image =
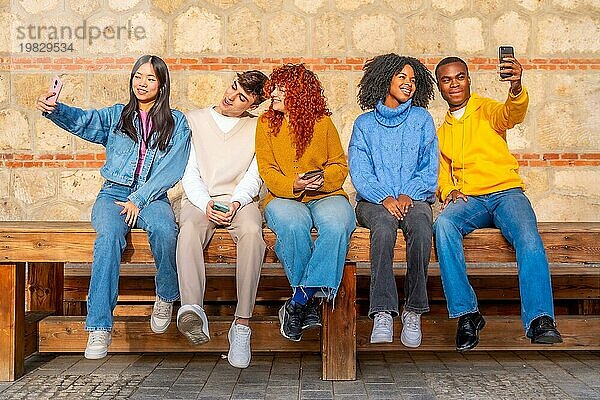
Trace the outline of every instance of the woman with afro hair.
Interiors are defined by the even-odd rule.
[[[386,53],[371,59],[364,65],[364,74],[359,84],[358,102],[363,110],[371,110],[356,118],[349,146],[349,159],[351,179],[357,193],[356,213],[359,224],[370,229],[371,280],[369,317],[374,319],[371,343],[393,342],[393,317],[399,316],[398,295],[393,270],[393,257],[398,228],[402,229],[406,242],[407,269],[404,288],[406,299],[401,317],[403,325],[400,341],[407,347],[419,347],[421,340],[420,314],[429,311],[426,282],[432,243],[432,205],[437,186],[439,155],[436,132],[432,118],[426,108],[433,97],[434,81],[431,74],[418,59]]]
[[[270,108],[259,118],[256,135],[256,153],[259,171],[268,191],[265,201],[265,216],[268,226],[276,235],[275,251],[285,270],[293,291],[293,296],[284,303],[279,312],[281,334],[289,340],[300,341],[303,330],[321,326],[319,310],[320,302],[313,298],[317,294],[323,294],[329,299],[334,298],[342,278],[343,268],[351,234],[355,227],[355,217],[342,186],[348,174],[348,166],[338,133],[331,120],[321,84],[315,74],[301,65],[288,64],[275,68],[265,86],[265,93],[271,97]],[[314,227],[318,232],[318,238],[313,242],[311,231]]]

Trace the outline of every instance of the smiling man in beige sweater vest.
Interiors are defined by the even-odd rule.
[[[262,235],[262,217],[257,204],[257,199],[262,182],[258,172],[255,154],[255,132],[257,118],[247,112],[254,109],[264,100],[263,87],[268,77],[259,71],[249,71],[239,74],[226,91],[220,103],[213,107],[189,111],[186,116],[192,131],[192,149],[182,182],[184,191],[179,222],[180,226],[177,248],[177,266],[182,306],[177,315],[177,328],[194,344],[201,344],[210,340],[207,318],[203,306],[206,279],[203,251],[217,227],[226,227],[237,246],[237,265],[236,280],[238,301],[233,322],[228,335],[230,346],[227,359],[233,367],[244,368],[249,365],[251,356],[249,319],[252,315],[264,254],[266,248]]]

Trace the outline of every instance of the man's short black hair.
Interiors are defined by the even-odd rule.
[[[255,101],[252,105],[258,105],[263,102],[266,98],[264,94],[263,89],[265,83],[268,79],[267,75],[257,70],[252,70],[241,73],[237,73],[237,81],[246,92],[255,96]]]
[[[465,61],[458,57],[452,56],[451,57],[447,57],[443,59],[436,65],[435,70],[435,74],[436,82],[438,79],[438,71],[440,67],[448,64],[455,63],[459,63],[463,64],[466,70],[468,76],[469,74],[468,67]]]

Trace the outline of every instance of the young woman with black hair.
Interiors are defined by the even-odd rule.
[[[170,83],[167,65],[158,56],[144,55],[135,62],[131,73],[129,87],[130,98],[127,105],[119,104],[96,110],[85,110],[48,100],[54,93],[47,93],[39,97],[36,105],[43,115],[60,127],[88,141],[103,145],[106,149],[106,162],[99,172],[106,179],[92,209],[92,225],[97,234],[94,245],[94,255],[87,304],[86,330],[90,332],[85,353],[85,358],[96,359],[105,357],[110,344],[113,321],[112,312],[117,302],[119,271],[122,252],[126,245],[125,236],[134,227],[144,229],[147,233],[157,268],[156,283],[156,299],[151,318],[151,328],[156,334],[165,332],[171,320],[172,304],[179,296],[175,257],[178,229],[166,192],[182,178],[190,148],[190,130],[183,114],[169,107]]]
[[[421,342],[420,314],[429,311],[426,281],[432,242],[432,205],[437,186],[439,154],[436,133],[432,118],[426,108],[433,97],[434,82],[431,74],[423,64],[415,58],[386,53],[368,61],[364,67],[364,75],[359,84],[358,102],[363,110],[371,110],[359,116],[355,122],[349,146],[349,165],[352,182],[357,191],[356,213],[359,224],[370,229],[371,249],[370,317],[374,319],[371,343],[393,342],[393,317],[399,315],[398,296],[393,270],[393,257],[398,227],[402,229],[407,243],[407,268],[404,291],[406,299],[401,317],[403,325],[400,341],[407,347],[418,347]]]

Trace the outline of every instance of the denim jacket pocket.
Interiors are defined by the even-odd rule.
[[[119,129],[114,127],[111,133],[108,138],[108,141],[106,149],[107,155],[107,160],[111,156],[119,158],[125,158],[133,152],[135,147],[137,144],[128,136]]]

